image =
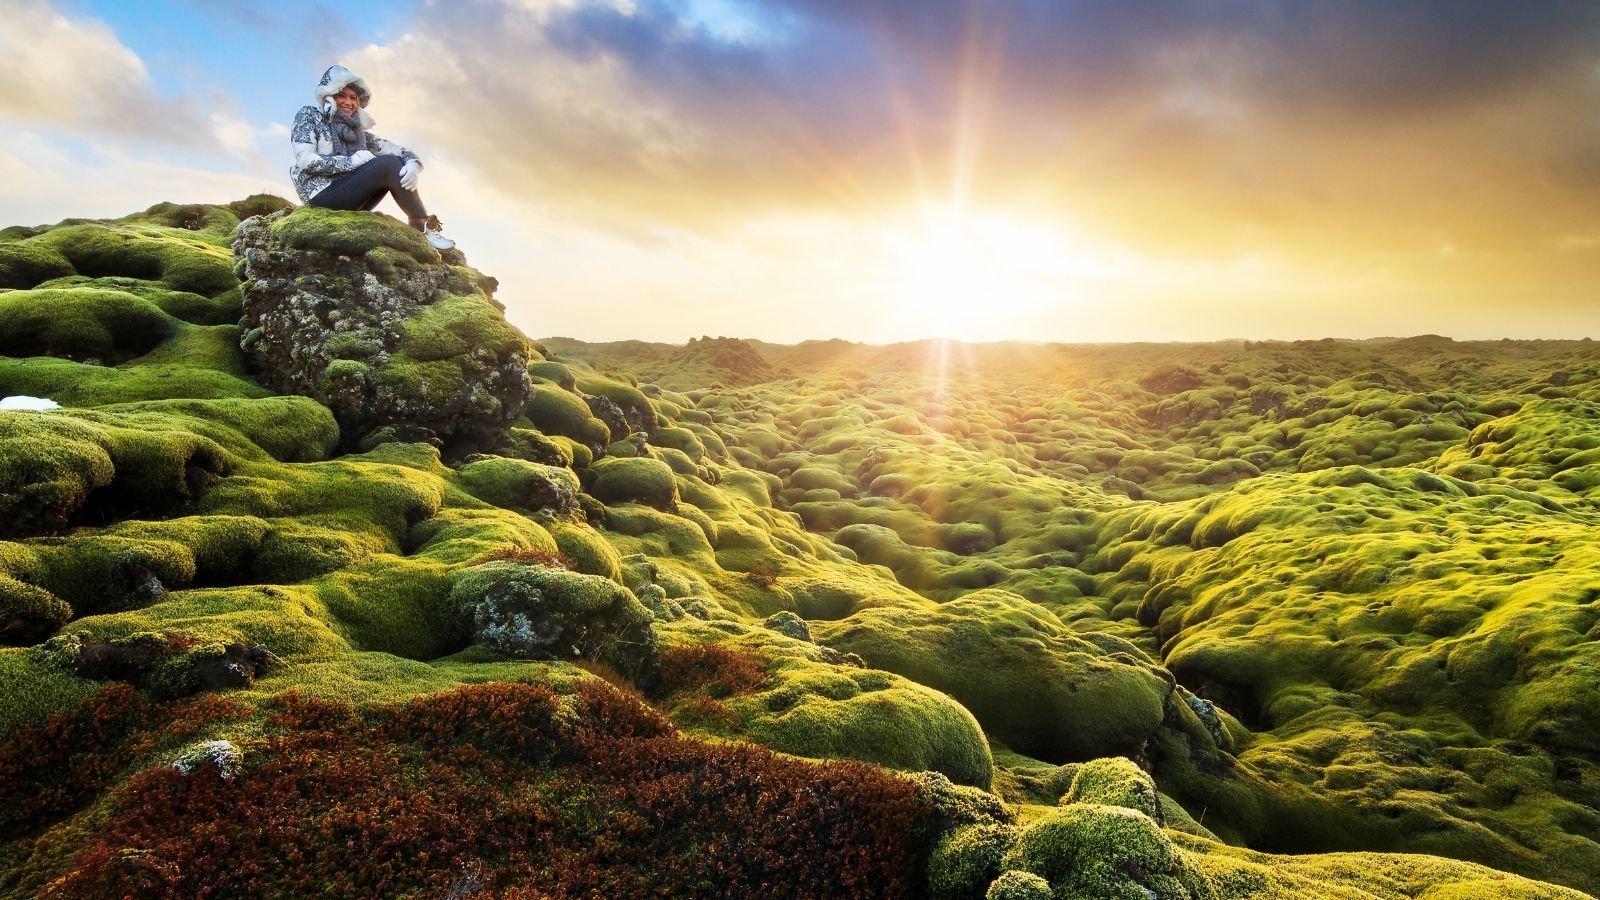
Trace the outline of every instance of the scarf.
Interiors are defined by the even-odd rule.
[[[359,111],[354,115],[346,116],[334,108],[329,117],[334,146],[334,154],[347,156],[366,149],[365,129],[360,119]]]

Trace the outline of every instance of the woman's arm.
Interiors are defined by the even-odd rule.
[[[318,153],[316,119],[319,113],[315,107],[305,106],[297,114],[291,130],[291,143],[295,165],[304,173],[314,175],[338,175],[352,171],[356,166],[349,156]]]

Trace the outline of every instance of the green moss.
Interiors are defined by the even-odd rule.
[[[11,359],[0,357],[0,392],[47,397],[68,406],[93,406],[149,399],[259,397],[269,396],[270,392],[256,384],[231,374],[185,365],[126,365],[120,368],[111,368],[46,357]]]
[[[629,591],[610,579],[542,566],[532,566],[514,562],[492,562],[465,569],[453,578],[449,597],[457,617],[456,630],[470,633],[472,642],[508,655],[536,659],[592,659],[607,663],[639,683],[654,683],[658,666],[652,613]]]
[[[571,467],[578,470],[585,469],[591,465],[595,457],[595,451],[585,444],[568,437],[559,435],[549,438],[555,443],[562,447],[571,458]]]
[[[551,361],[541,361],[530,364],[528,369],[530,376],[551,382],[561,389],[575,394],[577,390],[576,381],[571,370],[564,364]]]
[[[979,900],[984,897],[991,883],[1000,875],[1002,858],[1015,838],[1015,828],[1005,824],[979,824],[958,829],[946,837],[935,847],[928,865],[928,894],[935,900]]]
[[[1574,890],[1517,877],[1465,862],[1420,854],[1334,853],[1305,856],[1273,856],[1186,835],[1170,834],[1187,866],[1201,881],[1199,886],[1221,900],[1258,897],[1302,897],[1314,900],[1413,900],[1502,900],[1581,900],[1586,896]]]
[[[55,632],[71,618],[72,612],[70,605],[45,589],[0,574],[0,644],[32,644],[44,639]]]
[[[0,520],[10,534],[58,529],[84,503],[91,491],[110,485],[117,471],[110,449],[100,433],[90,425],[71,418],[43,413],[0,412]]]
[[[950,693],[977,716],[989,733],[1021,753],[1049,761],[1083,760],[1136,751],[1162,721],[1169,683],[1155,667],[1139,660],[1135,648],[1107,638],[1096,644],[1075,635],[1045,608],[1006,591],[978,591],[933,609],[879,608],[862,610],[838,622],[816,623],[815,630],[825,644],[859,654],[872,664]]]
[[[571,510],[575,504],[579,485],[577,477],[568,469],[502,457],[494,457],[470,462],[458,471],[459,482],[476,497],[498,506],[533,509],[550,508],[560,514]]]
[[[434,659],[456,651],[463,645],[448,598],[451,582],[448,567],[432,562],[377,555],[354,566],[336,571],[314,582],[318,598],[336,624],[336,630],[355,647],[418,660]]]
[[[256,216],[265,215],[284,209],[292,208],[293,204],[283,198],[269,194],[254,194],[240,201],[236,201],[227,205],[239,220]]]
[[[251,466],[216,484],[206,496],[206,508],[250,510],[268,519],[314,516],[324,525],[340,522],[355,530],[380,536],[386,546],[399,551],[413,526],[435,515],[443,506],[448,485],[444,482],[436,451],[424,447],[437,471],[427,469],[425,459],[405,459],[400,453],[417,452],[420,445],[385,445],[392,455],[386,460],[379,451],[331,461],[284,466]]]
[[[1088,761],[1079,767],[1069,789],[1061,800],[1061,804],[1086,803],[1123,807],[1143,813],[1159,823],[1161,819],[1160,806],[1154,783],[1146,773],[1126,757],[1112,757]]]
[[[859,759],[906,771],[939,771],[958,784],[988,788],[993,774],[992,758],[980,727],[968,712],[946,695],[890,674],[823,662],[820,650],[758,627],[727,626],[738,634],[744,650],[770,660],[763,665],[767,678],[756,691],[724,700],[730,716],[720,719],[694,718],[686,723],[728,736],[741,736],[790,754],[823,759]],[[664,627],[673,641],[727,640],[727,633],[690,619]],[[680,703],[675,710],[699,708]]]
[[[1019,870],[1009,870],[1001,874],[989,887],[985,895],[986,900],[1050,900],[1054,896],[1048,882],[1033,873]]]
[[[383,281],[393,283],[420,269],[422,265],[410,254],[385,246],[378,246],[366,252],[365,260],[371,271]]]
[[[558,545],[560,551],[573,561],[578,572],[595,575],[621,582],[620,553],[596,531],[586,525],[558,521],[551,523],[549,530]]]
[[[610,428],[592,416],[587,406],[581,398],[550,383],[535,381],[532,394],[523,413],[537,429],[545,434],[565,436],[596,451],[611,441]]]
[[[643,552],[653,557],[671,557],[691,563],[698,568],[711,569],[714,565],[713,549],[703,527],[689,518],[640,505],[626,504],[609,509],[607,515],[607,529],[625,538],[612,540],[620,547],[632,552]]]
[[[668,510],[675,509],[679,494],[672,469],[661,461],[650,458],[605,458],[596,461],[592,467],[596,481],[589,492],[605,503],[640,503]]]
[[[11,356],[56,356],[80,361],[91,360],[104,364],[118,362],[145,354],[174,332],[176,323],[152,303],[121,292],[90,289],[45,289],[0,293],[0,353]]]
[[[1152,897],[1162,900],[1180,900],[1191,896],[1185,885],[1197,879],[1184,865],[1169,839],[1147,815],[1126,808],[1079,803],[1056,809],[1022,829],[1001,863],[1002,869],[1028,871],[1048,881],[1056,899],[1113,900]]]
[[[278,520],[263,538],[250,567],[252,579],[262,583],[289,584],[305,581],[340,569],[385,549],[386,543],[331,523],[318,525],[315,521]]]
[[[681,451],[690,460],[697,463],[707,455],[706,446],[694,432],[686,428],[669,426],[657,429],[650,438],[660,446]]]
[[[77,677],[63,670],[38,653],[24,649],[0,647],[0,682],[9,685],[27,685],[27,690],[0,690],[0,735],[14,735],[24,728],[42,725],[52,716],[63,710],[70,709],[101,687],[98,683]]]
[[[505,320],[504,315],[481,295],[457,295],[445,294],[436,301],[422,308],[404,320],[396,352],[420,361],[449,359],[480,351],[491,353],[501,360],[513,354],[526,356],[528,352],[526,339],[518,329]]]
[[[49,246],[30,242],[0,242],[0,288],[29,289],[49,280],[72,275],[74,270],[66,258]]]
[[[719,495],[714,492],[705,490],[705,484],[698,477],[708,470],[698,466],[688,455],[679,450],[671,448],[653,448],[652,456],[667,464],[676,475],[682,476],[687,481],[700,483],[694,485],[695,493],[707,507],[718,507],[724,505]]]
[[[97,223],[57,227],[33,241],[50,248],[68,260],[79,274],[93,277],[121,276],[161,281],[170,290],[190,292],[210,297],[229,291],[237,285],[227,250],[219,239],[210,240],[183,229],[135,224]]]
[[[1590,508],[1599,460],[1600,373],[1586,344],[1316,343],[1171,347],[974,347],[952,356],[942,385],[926,380],[927,345],[869,348],[828,341],[796,348],[730,341],[741,361],[710,387],[702,354],[643,344],[592,346],[552,339],[562,362],[536,366],[540,408],[489,457],[448,469],[428,446],[394,443],[335,461],[331,416],[308,400],[267,397],[243,364],[227,319],[238,292],[183,287],[179,258],[222,259],[233,209],[164,206],[121,221],[0,232],[0,247],[56,248],[89,270],[30,288],[118,295],[168,317],[170,331],[116,368],[45,356],[0,359],[0,390],[102,408],[8,418],[7,503],[36,490],[27,537],[0,545],[0,597],[45,608],[52,628],[66,602],[80,613],[63,631],[109,640],[145,632],[267,644],[283,665],[232,698],[253,706],[282,689],[357,701],[390,700],[487,679],[535,679],[570,687],[579,670],[562,662],[514,660],[468,641],[451,591],[464,570],[517,551],[567,555],[609,597],[621,581],[661,617],[664,639],[757,654],[762,681],[747,693],[670,692],[657,700],[678,722],[703,734],[987,783],[991,737],[1003,767],[992,783],[1026,808],[1056,833],[1023,841],[947,841],[939,881],[982,893],[997,851],[1070,872],[1001,874],[992,893],[1022,881],[1058,896],[1333,897],[1576,896],[1442,856],[1594,886],[1600,810],[1593,571],[1600,565]],[[398,368],[426,401],[434,355],[497,337],[496,317],[455,305],[480,288],[463,269]],[[0,649],[0,723],[43,720],[95,687]],[[613,438],[576,389],[618,402],[633,428],[652,425],[629,460],[592,457]],[[536,483],[575,484],[568,465],[614,507],[579,494],[580,519],[533,509]],[[411,252],[359,234],[369,263],[399,277],[417,260]],[[755,624],[780,609],[801,614],[819,645],[787,638]],[[1275,856],[1190,838],[1185,831],[1311,856]],[[1139,381],[1162,369],[1193,377],[1184,385]],[[1440,856],[1326,853],[1375,846]],[[337,346],[351,363],[369,362],[371,347]],[[1167,797],[1125,759],[1149,763]],[[851,666],[851,652],[894,672]],[[0,870],[23,857],[0,847]]]
[[[762,473],[743,470],[736,470],[725,475],[721,483],[724,492],[740,498],[756,506],[767,507],[772,506],[772,489],[775,484],[782,485],[775,477]]]
[[[488,554],[522,551],[554,555],[561,553],[554,537],[545,528],[523,515],[504,509],[477,509],[447,508],[415,527],[410,534],[411,542],[419,544],[415,554],[441,562],[459,564],[474,561]]]
[[[104,515],[130,511],[162,513],[195,498],[200,482],[228,468],[227,454],[217,443],[183,430],[179,424],[158,416],[112,416],[87,412],[54,411],[43,413],[9,412],[0,414],[0,483],[0,518],[9,534],[56,531],[81,510],[92,492],[105,490],[99,497]]]
[[[840,578],[802,578],[784,580],[784,586],[791,592],[798,614],[808,620],[831,621],[845,618],[863,607],[880,605],[885,591],[861,580]]]
[[[153,205],[144,211],[119,220],[125,222],[143,222],[196,232],[209,232],[221,235],[230,235],[239,223],[240,217],[232,204],[226,207],[200,204],[177,204],[164,202]],[[242,203],[248,206],[252,200],[259,205],[267,195],[257,195]]]
[[[228,448],[230,452],[248,456],[256,448],[276,460],[287,462],[306,462],[327,459],[337,448],[339,433],[337,424],[328,408],[304,397],[269,397],[258,399],[160,400],[111,405],[99,408],[101,413],[134,415],[153,414],[168,418],[181,416],[185,427]]]
[[[193,551],[176,541],[142,535],[101,534],[81,540],[59,539],[34,544],[37,565],[30,574],[35,582],[70,604],[76,616],[146,605],[159,598],[166,589],[185,587],[194,580],[196,569]]]
[[[272,237],[290,249],[320,251],[334,256],[361,257],[378,248],[385,248],[405,254],[418,263],[439,264],[440,257],[419,232],[404,223],[385,215],[367,212],[330,210],[314,207],[300,207],[270,225]]]
[[[498,455],[563,467],[571,468],[576,465],[572,441],[551,438],[534,429],[511,427],[492,451]],[[593,460],[591,456],[583,459],[581,467],[586,467]]]
[[[603,397],[616,403],[639,431],[655,432],[659,423],[658,415],[652,402],[633,384],[614,378],[585,373],[574,373],[578,390],[584,393]]]
[[[96,640],[111,641],[141,633],[178,631],[200,642],[261,644],[291,668],[278,670],[273,677],[292,676],[292,668],[304,662],[313,664],[338,659],[351,649],[330,623],[329,610],[320,603],[318,589],[308,586],[242,586],[225,588],[205,588],[174,592],[151,606],[78,620],[67,627],[67,633],[92,635]],[[270,680],[264,689],[271,691]]]

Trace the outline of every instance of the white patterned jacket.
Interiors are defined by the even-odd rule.
[[[369,127],[374,123],[365,110],[372,96],[363,80],[342,66],[334,64],[323,75],[314,93],[319,105],[302,107],[296,115],[290,136],[293,158],[290,174],[302,202],[308,202],[339,177],[358,168],[348,155],[336,155],[330,118],[333,109],[331,97],[347,86],[354,86],[359,98],[359,117],[364,127]],[[421,163],[417,155],[399,144],[378,137],[367,130],[365,134],[366,149],[375,155],[392,154]]]

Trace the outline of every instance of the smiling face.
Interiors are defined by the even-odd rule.
[[[359,96],[353,87],[347,86],[332,97],[338,111],[346,116],[353,115],[359,104]]]

